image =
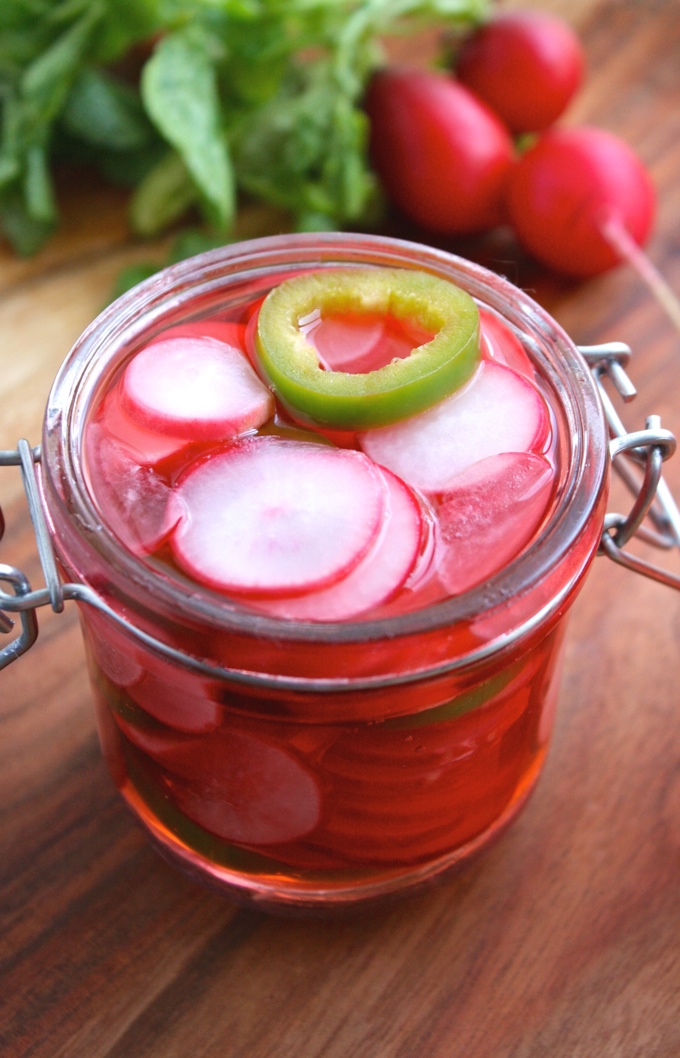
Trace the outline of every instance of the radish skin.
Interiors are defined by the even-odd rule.
[[[582,46],[577,36],[567,23],[550,13],[536,10],[519,10],[497,14],[465,40],[458,55],[455,72],[459,80],[474,92],[492,108],[514,133],[540,132],[553,124],[563,113],[581,85],[585,64]]]
[[[514,148],[509,132],[494,112],[464,86],[445,75],[434,72],[408,69],[385,69],[375,74],[369,88],[365,105],[371,123],[370,150],[371,159],[390,199],[409,219],[430,230],[442,234],[464,234],[488,230],[503,220],[503,201],[507,180],[514,158]]]
[[[615,222],[639,246],[644,245],[650,233],[655,213],[655,194],[651,179],[642,163],[626,143],[611,133],[585,126],[566,129],[553,129],[541,136],[516,164],[509,180],[507,201],[509,220],[521,245],[540,262],[559,273],[578,278],[586,278],[609,270],[621,262],[622,254],[606,234],[608,226]]]

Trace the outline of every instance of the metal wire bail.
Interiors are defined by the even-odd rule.
[[[635,501],[627,515],[611,513],[606,516],[599,550],[618,564],[680,591],[680,576],[647,561],[624,549],[633,535],[662,549],[680,548],[680,511],[662,475],[662,463],[676,451],[676,439],[671,432],[661,427],[660,416],[649,416],[643,431],[627,432],[616,411],[603,382],[608,378],[623,401],[628,402],[636,396],[636,390],[625,369],[631,355],[630,349],[622,343],[615,342],[602,345],[578,347],[590,366],[598,387],[609,429],[612,468],[631,491]]]
[[[21,468],[23,484],[36,537],[39,555],[47,588],[37,592],[32,591],[29,581],[25,574],[15,567],[0,563],[0,583],[5,582],[13,589],[12,595],[0,588],[0,634],[10,634],[16,625],[8,613],[20,613],[21,632],[0,650],[0,670],[28,650],[38,638],[37,607],[49,602],[56,611],[63,609],[63,594],[47,526],[41,504],[35,470],[35,464],[40,458],[40,448],[32,448],[26,440],[20,440],[16,450],[0,451],[0,466],[17,466]],[[4,532],[4,517],[0,508],[0,540]]]

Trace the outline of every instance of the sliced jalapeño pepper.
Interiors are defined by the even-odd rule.
[[[271,291],[261,306],[255,343],[262,368],[280,400],[298,420],[339,429],[351,430],[371,428],[404,419],[435,404],[461,386],[472,375],[479,361],[479,312],[472,297],[452,283],[425,272],[403,269],[375,268],[318,270],[288,279]],[[413,349],[409,355],[371,371],[357,373],[322,369],[315,349],[301,329],[300,322],[312,313],[329,316],[386,315],[418,326],[435,337]]]

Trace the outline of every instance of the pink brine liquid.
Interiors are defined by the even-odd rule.
[[[162,575],[225,597],[245,612],[310,623],[365,621],[418,611],[484,583],[532,544],[549,514],[556,481],[554,429],[543,386],[519,340],[494,314],[481,310],[481,363],[464,387],[431,408],[398,423],[357,432],[335,431],[295,420],[278,401],[259,372],[253,332],[262,291],[232,314],[169,328],[124,363],[94,409],[86,430],[86,455],[90,488],[106,524],[127,548]],[[543,758],[557,691],[557,630],[477,677],[432,677],[392,689],[347,691],[342,697],[244,691],[161,658],[94,612],[84,622],[104,752],[121,791],[160,847],[186,868],[230,888],[273,893],[360,890],[465,856],[509,820],[532,786]],[[320,310],[298,321],[324,369],[361,374],[403,357],[430,338],[418,324],[357,314],[323,316]],[[318,643],[308,675],[324,675],[324,643]],[[205,653],[220,660],[219,633],[213,633]]]

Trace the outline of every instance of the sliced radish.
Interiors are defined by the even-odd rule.
[[[273,394],[256,375],[241,350],[208,337],[186,337],[154,342],[138,352],[128,365],[123,376],[121,399],[123,407],[143,428],[187,440],[221,440],[258,427],[273,415],[275,407]]]
[[[126,701],[123,708],[113,708],[112,714],[118,729],[128,741],[157,763],[163,765],[177,753],[181,753],[185,747],[196,747],[198,743],[197,733],[181,732],[166,726],[150,717],[134,703]]]
[[[134,651],[127,653],[120,652],[113,644],[108,636],[104,639],[91,641],[93,654],[97,663],[106,677],[117,686],[121,688],[131,687],[143,677],[143,670],[136,659]]]
[[[484,309],[480,309],[481,341],[481,353],[484,358],[506,366],[526,377],[532,379],[536,376],[532,363],[520,341],[508,325],[504,324],[496,315]]]
[[[523,453],[494,456],[481,461],[459,476],[444,496],[438,508],[440,542],[437,557],[439,578],[450,594],[458,594],[486,580],[513,559],[532,538],[544,518],[553,487],[554,471],[546,459],[536,454]]]
[[[199,733],[212,731],[220,724],[223,711],[221,705],[210,696],[210,686],[207,682],[203,687],[201,680],[194,676],[172,668],[172,682],[168,682],[150,673],[146,673],[142,680],[134,685],[128,692],[133,700],[150,715],[162,723],[183,732]]]
[[[189,514],[171,540],[179,566],[199,581],[217,589],[262,594],[293,594],[324,587],[346,575],[362,558],[374,542],[386,508],[387,487],[384,475],[363,453],[267,436],[239,440],[219,453],[194,462],[179,483],[178,492]]]
[[[86,618],[87,641],[94,659],[106,677],[119,688],[128,688],[141,680],[144,675],[143,657],[130,640],[114,623],[93,610],[88,610]]]
[[[104,430],[124,444],[134,452],[135,459],[139,464],[152,466],[183,448],[188,443],[182,439],[162,436],[150,430],[145,429],[135,422],[121,405],[120,395],[120,386],[117,386],[106,395],[97,412],[97,420]]]
[[[142,721],[147,721],[147,714],[163,724],[182,732],[200,733],[214,730],[222,722],[223,708],[218,699],[220,687],[217,681],[205,679],[183,669],[137,645],[112,621],[93,610],[87,614],[87,641],[95,660],[108,679],[122,689],[127,690],[129,699],[143,710],[140,714]],[[144,750],[145,745],[132,738]]]
[[[527,686],[520,686],[457,718],[427,726],[412,725],[394,732],[376,725],[371,732],[363,730],[360,737],[341,737],[324,757],[328,809],[323,828],[315,837],[315,844],[334,848],[348,859],[360,861],[409,862],[450,851],[486,828],[502,810],[514,792],[530,754],[528,733],[524,741],[527,751],[504,752],[508,737],[511,741],[530,720],[531,697]]]
[[[401,359],[410,355],[413,349],[432,340],[434,334],[419,326],[416,321],[410,322],[389,315],[365,313],[323,315],[317,310],[300,322],[300,328],[317,350],[321,365],[327,370],[363,373],[378,369],[397,359]]]
[[[345,620],[367,611],[385,602],[402,586],[412,570],[420,553],[424,534],[424,524],[419,503],[406,485],[388,471],[383,471],[389,490],[388,505],[381,530],[372,548],[346,576],[329,587],[299,596],[268,600],[257,606],[271,615],[288,619],[306,621],[336,621]]]
[[[212,338],[226,344],[238,348],[245,353],[245,325],[232,321],[210,320],[203,320],[171,326],[152,339],[148,344],[154,344],[172,338]]]
[[[513,370],[492,362],[484,361],[467,385],[424,412],[392,425],[371,430],[360,435],[360,447],[376,462],[391,470],[409,484],[428,493],[447,491],[457,476],[479,460],[502,453],[544,451],[550,435],[550,420],[545,401],[532,385]]]
[[[251,735],[227,731],[206,739],[193,739],[187,742],[176,741],[154,756],[171,774],[168,784],[170,794],[181,811],[204,828],[226,840],[253,845],[279,844],[299,839],[317,827],[321,813],[321,796],[317,780],[293,755],[278,747]]]
[[[86,452],[92,492],[107,526],[129,550],[138,555],[153,552],[182,521],[184,510],[181,500],[151,467],[139,465],[132,451],[102,430],[98,423],[92,422],[88,427],[86,437]]]
[[[328,370],[353,371],[365,371],[374,369],[371,365],[384,335],[384,319],[378,315],[365,316],[356,314],[352,316],[324,318],[319,309],[299,321],[300,329],[318,352],[320,363]]]

